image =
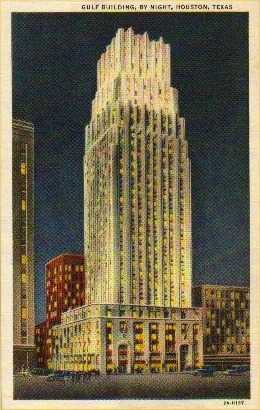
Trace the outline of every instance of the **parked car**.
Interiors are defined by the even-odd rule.
[[[213,376],[216,371],[216,366],[206,365],[201,368],[197,369],[193,372],[193,375],[208,376]]]
[[[56,371],[53,373],[48,375],[47,378],[48,381],[65,381],[71,378],[70,372],[62,371]]]
[[[35,368],[31,369],[31,374],[33,375],[37,375],[46,376],[50,374],[51,372],[51,370],[47,368]]]
[[[30,369],[22,369],[17,373],[20,375],[21,375],[25,377],[26,376],[30,376],[31,374],[31,373]]]
[[[250,369],[249,365],[233,365],[232,367],[225,372],[225,374],[230,375],[239,375],[246,372],[250,370]]]

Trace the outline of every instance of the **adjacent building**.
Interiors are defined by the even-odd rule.
[[[46,317],[48,328],[61,321],[61,314],[70,308],[74,308],[83,305],[85,301],[85,282],[84,259],[84,255],[72,254],[61,254],[50,260],[45,266],[45,280],[46,302]]]
[[[46,306],[46,320],[35,327],[35,338],[37,349],[37,359],[39,367],[46,367],[52,352],[51,341],[51,330],[53,325],[61,323],[61,316],[63,312],[83,305],[85,301],[85,280],[84,259],[83,255],[67,253],[59,255],[49,261],[45,266],[45,284]]]
[[[249,288],[237,286],[225,286],[205,284],[193,287],[192,297],[194,306],[204,307],[203,324],[203,339],[204,361],[209,364],[214,364],[221,368],[225,368],[237,363],[239,364],[244,363],[248,364],[250,361],[250,335],[249,304]]]
[[[19,120],[13,120],[12,129],[12,163],[13,203],[12,207],[13,211],[13,344],[14,371],[34,365],[35,355],[34,332],[34,128],[33,124]]]
[[[47,344],[48,332],[47,325],[47,321],[45,320],[35,326],[35,340],[37,356],[37,367],[47,367],[47,363],[50,356],[50,353]]]
[[[202,309],[191,309],[191,282],[192,278],[191,241],[191,189],[188,144],[185,134],[185,120],[179,114],[178,91],[171,86],[171,71],[170,46],[161,38],[157,41],[150,40],[147,33],[138,36],[131,28],[118,30],[115,37],[102,55],[97,65],[97,91],[92,104],[91,120],[86,128],[86,141],[84,163],[84,227],[86,272],[85,285],[85,306],[62,314],[61,325],[52,327],[52,357],[48,365],[56,369],[85,370],[96,370],[104,374],[116,370],[123,373],[146,371],[174,371],[189,367],[198,367],[203,363],[202,348]]]

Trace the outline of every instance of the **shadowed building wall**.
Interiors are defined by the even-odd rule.
[[[18,370],[24,367],[29,367],[33,365],[35,357],[34,332],[34,228],[34,128],[32,124],[21,120],[13,120],[13,157],[12,161],[13,183],[13,295],[14,317],[13,321],[14,363],[14,370]]]

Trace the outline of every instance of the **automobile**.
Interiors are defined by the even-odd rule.
[[[62,371],[55,371],[55,372],[48,375],[47,378],[48,381],[65,381],[71,378],[70,372]]]
[[[50,374],[51,372],[51,370],[47,368],[34,368],[32,369],[31,370],[31,374],[34,375],[46,376]]]
[[[247,365],[233,365],[231,368],[226,370],[225,374],[230,375],[239,375],[246,372],[250,370],[250,367]]]
[[[28,369],[23,369],[17,373],[20,375],[25,376],[30,376],[31,374],[30,370]]]
[[[192,374],[196,376],[198,375],[203,376],[213,376],[216,371],[216,366],[206,365],[202,367],[195,370]]]

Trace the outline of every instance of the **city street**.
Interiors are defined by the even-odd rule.
[[[122,375],[93,376],[91,379],[82,383],[77,383],[58,381],[47,381],[46,376],[26,376],[16,375],[14,378],[14,399],[42,399],[46,400],[57,399],[66,399],[70,400],[75,399],[192,399],[215,398],[245,399],[250,397],[250,377],[248,372],[238,376],[229,376],[219,372],[212,377],[204,377],[181,373],[173,374]]]

